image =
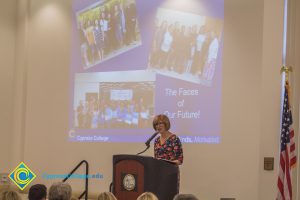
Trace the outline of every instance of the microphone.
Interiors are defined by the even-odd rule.
[[[145,143],[145,144],[148,148],[150,146],[150,142],[156,137],[159,132],[155,132]]]

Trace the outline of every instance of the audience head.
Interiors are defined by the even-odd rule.
[[[173,200],[198,200],[198,198],[192,194],[177,194],[174,198]]]
[[[113,193],[109,192],[103,192],[99,194],[98,199],[99,200],[117,200]]]
[[[140,195],[137,199],[138,200],[158,200],[157,196],[151,192],[144,192],[144,193]]]
[[[79,200],[77,197],[73,196],[71,196],[70,200]]]
[[[0,200],[21,200],[21,198],[19,194],[15,191],[11,190],[6,190],[8,191],[4,191],[0,193]]]
[[[46,200],[47,193],[47,189],[45,185],[41,184],[36,184],[32,186],[31,186],[29,190],[28,197],[29,200]]]
[[[72,193],[72,189],[70,185],[68,183],[62,182],[57,182],[52,184],[49,190],[49,194],[48,196],[49,200],[70,200],[71,198]]]

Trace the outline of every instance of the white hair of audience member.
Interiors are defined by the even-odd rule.
[[[175,200],[198,200],[198,198],[192,194],[178,194],[172,199]]]
[[[72,190],[71,186],[67,183],[63,182],[57,182],[52,184],[49,190],[48,199],[51,200],[71,200]]]
[[[21,197],[20,196],[16,191],[12,190],[7,190],[0,192],[0,200],[21,200]]]
[[[138,200],[158,200],[157,196],[153,193],[151,192],[145,192],[141,194],[137,199]]]

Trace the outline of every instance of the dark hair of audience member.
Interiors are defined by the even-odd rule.
[[[47,189],[45,185],[41,184],[36,184],[32,186],[31,186],[29,190],[28,197],[29,200],[43,200],[43,199],[45,200],[47,196]]]
[[[173,200],[198,200],[198,198],[192,194],[177,194],[174,198]]]

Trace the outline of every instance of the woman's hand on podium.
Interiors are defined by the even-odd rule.
[[[157,158],[155,159],[160,160],[168,162],[174,164],[179,165],[183,164],[178,160],[168,160],[161,158]]]
[[[172,160],[174,161],[170,161],[176,164],[177,165],[181,165],[182,163],[178,160]]]

